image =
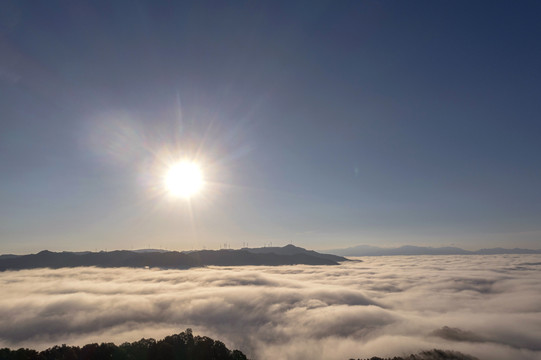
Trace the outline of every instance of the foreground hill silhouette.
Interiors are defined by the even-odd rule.
[[[4,256],[0,257],[0,271],[40,268],[60,268],[86,266],[109,267],[150,267],[184,269],[211,265],[220,266],[263,265],[271,266],[276,265],[338,265],[338,261],[344,261],[348,259],[339,256],[323,254],[290,245],[283,248],[269,248],[269,251],[261,251],[261,249],[221,250],[203,250],[187,252],[168,251],[164,252],[116,251],[104,252],[53,252],[45,250],[36,254],[24,255],[19,256],[15,255]]]
[[[230,350],[221,342],[205,336],[193,336],[191,328],[183,332],[170,336],[158,341],[151,339],[144,339],[131,343],[124,343],[118,346],[112,343],[88,344],[82,347],[76,346],[55,346],[42,351],[22,348],[15,350],[7,348],[0,349],[0,360],[101,360],[105,359],[118,360],[249,360],[240,350]],[[433,349],[404,357],[381,358],[377,357],[362,360],[478,360],[477,358],[457,352]]]
[[[158,341],[151,339],[144,339],[131,343],[125,343],[118,346],[112,343],[88,344],[82,347],[74,346],[56,346],[39,352],[35,350],[25,349],[12,350],[5,348],[0,350],[0,360],[101,360],[105,359],[118,360],[209,360],[247,360],[246,356],[239,350],[230,350],[221,342],[205,336],[193,336],[191,329],[188,329],[184,332],[170,336]]]

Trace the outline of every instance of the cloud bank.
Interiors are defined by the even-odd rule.
[[[341,359],[403,355],[434,348],[454,350],[483,359],[541,359],[541,255],[501,255],[497,256],[441,256],[364,258],[364,262],[349,262],[336,266],[218,267],[183,270],[107,269],[96,268],[44,269],[0,272],[0,284],[3,295],[0,300],[0,347],[31,347],[39,349],[62,343],[74,345],[105,341],[119,343],[147,337],[159,338],[191,327],[194,331],[223,341],[229,348],[237,348],[257,359]]]

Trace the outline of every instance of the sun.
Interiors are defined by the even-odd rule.
[[[171,166],[168,170],[165,176],[165,186],[169,193],[174,196],[188,199],[197,194],[202,188],[204,184],[202,171],[196,163],[188,161],[182,161]]]

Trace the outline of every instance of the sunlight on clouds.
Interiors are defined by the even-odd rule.
[[[59,343],[76,344],[105,341],[121,342],[138,340],[143,337],[159,338],[189,328],[224,341],[228,346],[238,348],[257,359],[296,359],[305,358],[339,360],[362,357],[403,355],[434,348],[453,350],[492,360],[533,360],[541,358],[538,336],[541,331],[541,262],[537,255],[460,256],[382,257],[363,258],[364,262],[347,262],[338,266],[214,267],[185,270],[106,269],[90,268],[24,270],[0,272],[0,284],[4,294],[0,301],[0,347],[45,347]]]

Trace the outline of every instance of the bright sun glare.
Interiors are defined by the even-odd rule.
[[[196,163],[185,161],[184,162],[180,162],[170,167],[165,177],[165,185],[170,194],[176,197],[190,198],[191,197],[199,192],[203,186],[203,176],[200,168]]]

